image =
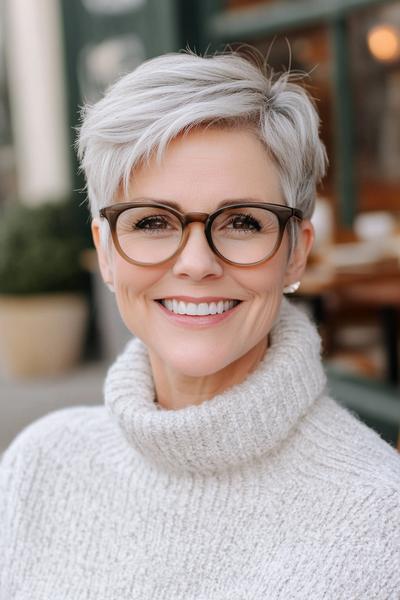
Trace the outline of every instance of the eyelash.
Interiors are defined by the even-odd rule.
[[[133,226],[134,229],[145,229],[150,230],[150,228],[146,226],[146,221],[148,221],[152,222],[156,221],[161,222],[159,221],[164,220],[165,223],[165,216],[154,215],[154,216],[142,218],[137,221]],[[139,226],[143,221],[145,226],[141,227]]]
[[[238,218],[243,219],[245,224],[247,225],[250,223],[257,231],[261,231],[261,226],[259,222],[251,215],[243,213],[239,213],[241,214],[235,214],[228,217],[230,219],[230,223],[232,223],[234,219]]]
[[[151,229],[151,224],[155,222],[163,225],[166,223],[165,216],[154,215],[154,216],[143,218],[145,219],[140,219],[135,223],[133,225],[133,229],[144,229],[148,231],[155,231],[155,229]],[[251,215],[243,213],[237,213],[226,218],[230,220],[225,225],[231,225],[237,219],[242,219],[242,220],[248,229],[250,224],[253,227],[258,231],[262,230],[259,222]],[[142,228],[139,224],[143,223]],[[161,229],[165,229],[164,225]],[[240,228],[235,228],[238,230]]]

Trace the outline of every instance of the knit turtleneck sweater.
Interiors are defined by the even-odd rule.
[[[169,411],[154,404],[155,392],[147,349],[139,339],[132,340],[110,370],[105,383],[105,406],[73,408],[55,412],[33,424],[18,436],[3,457],[0,473],[0,600],[324,600],[400,600],[400,458],[396,451],[364,424],[328,396],[320,356],[320,340],[313,325],[304,314],[284,300],[264,358],[244,381],[199,405]]]

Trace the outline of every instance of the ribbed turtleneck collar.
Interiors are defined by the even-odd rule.
[[[116,419],[128,443],[146,460],[165,470],[176,472],[210,473],[246,464],[267,454],[285,439],[301,417],[305,414],[325,387],[325,377],[320,359],[320,339],[314,326],[304,314],[285,299],[282,304],[279,316],[270,334],[270,345],[258,367],[242,382],[198,405],[192,405],[179,410],[160,410],[154,402],[155,388],[146,346],[138,339],[132,340],[110,368],[105,383],[105,404],[112,417]]]

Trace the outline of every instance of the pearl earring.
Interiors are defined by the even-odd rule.
[[[110,282],[106,282],[106,284],[109,290],[113,293],[115,293],[115,290],[113,286]]]
[[[287,294],[290,294],[295,292],[299,289],[300,285],[300,281],[298,281],[283,288],[283,292]]]

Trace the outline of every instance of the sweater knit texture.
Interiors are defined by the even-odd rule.
[[[270,345],[258,367],[243,381],[204,403],[170,411],[154,403],[155,391],[147,350],[139,339],[132,340],[110,369],[105,382],[105,405],[64,409],[40,419],[20,433],[3,456],[0,472],[0,600],[323,600],[400,600],[400,456],[380,436],[329,397],[320,356],[320,338],[308,317],[285,299],[270,335]]]

